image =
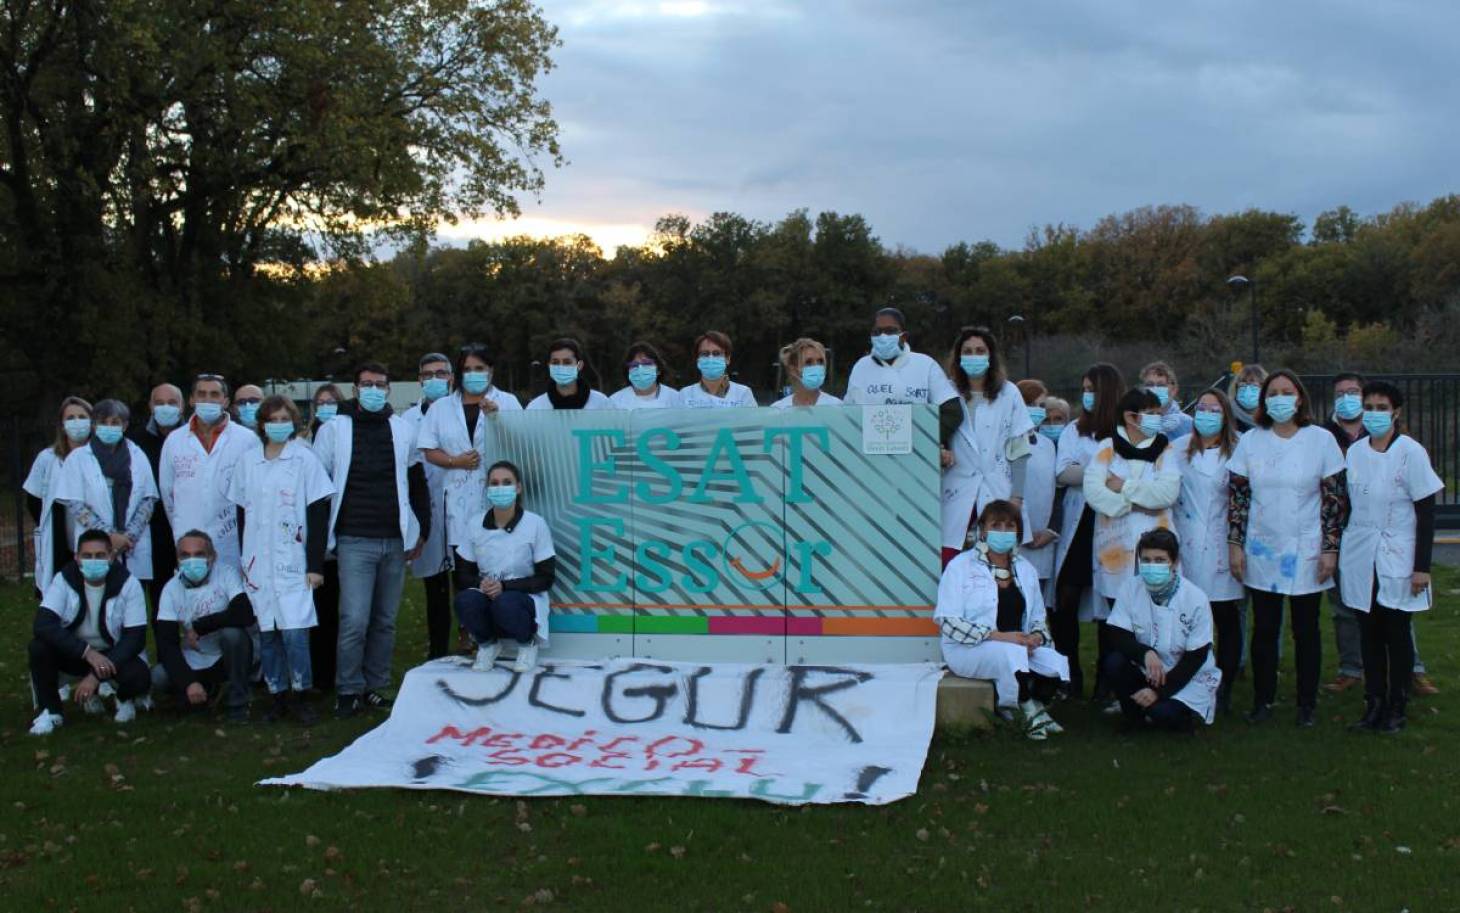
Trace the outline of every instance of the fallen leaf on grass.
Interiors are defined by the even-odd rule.
[[[306,846],[312,848],[318,845],[321,841],[316,835],[307,835],[305,839]]]
[[[585,817],[588,811],[585,805],[579,804],[570,805],[570,811],[573,816],[578,817]]]
[[[645,846],[645,851],[650,853],[657,852],[661,848],[661,844],[657,842],[651,842]]]
[[[317,887],[316,881],[311,878],[306,878],[301,883],[299,887],[300,894],[304,896],[311,896]]]
[[[920,829],[915,832],[915,836],[919,841],[924,842],[928,841],[930,835],[926,829]]]
[[[682,859],[686,853],[686,847],[676,845],[670,848],[670,855],[676,859]]]

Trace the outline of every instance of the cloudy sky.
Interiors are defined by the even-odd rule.
[[[862,213],[885,244],[936,253],[952,242],[988,239],[1018,247],[1029,228],[1055,221],[1087,227],[1102,215],[1148,204],[1191,203],[1210,213],[1260,207],[1295,212],[1306,220],[1343,202],[1366,214],[1460,190],[1460,68],[1454,65],[1460,3],[1399,0],[1228,0],[1201,2],[998,0],[538,0],[564,40],[542,91],[555,107],[568,166],[550,173],[542,198],[523,200],[523,219],[513,226],[465,225],[454,236],[587,231],[606,247],[641,241],[659,215],[678,211],[697,218],[722,209],[772,221],[797,208]]]

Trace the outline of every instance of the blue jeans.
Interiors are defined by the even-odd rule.
[[[531,595],[517,590],[504,590],[495,600],[474,588],[460,591],[455,598],[455,606],[459,620],[479,645],[492,643],[500,639],[511,639],[522,645],[532,644],[537,627],[535,605]]]
[[[396,622],[406,571],[405,552],[400,538],[381,539],[339,536],[336,549],[340,583],[340,624],[337,651],[336,690],[340,696],[358,696],[365,691],[387,688],[391,682],[391,662],[394,646]]]
[[[263,676],[270,694],[278,694],[290,690],[298,692],[306,691],[312,687],[312,667],[310,655],[310,628],[297,628],[293,629],[279,629],[260,632],[260,649]]]

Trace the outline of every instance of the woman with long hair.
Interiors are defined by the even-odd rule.
[[[22,487],[27,496],[27,504],[34,523],[34,586],[38,593],[44,593],[55,574],[72,559],[71,543],[75,537],[66,509],[55,510],[56,492],[62,464],[73,451],[86,445],[93,431],[92,407],[85,399],[69,395],[62,402],[58,411],[53,442],[36,456]]]

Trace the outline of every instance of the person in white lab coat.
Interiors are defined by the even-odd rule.
[[[1342,454],[1332,435],[1311,421],[1309,396],[1296,375],[1284,368],[1267,376],[1254,420],[1257,426],[1241,437],[1229,463],[1229,567],[1251,595],[1254,619],[1251,648],[1255,706],[1246,718],[1255,724],[1270,719],[1276,692],[1278,648],[1284,597],[1290,602],[1297,680],[1297,723],[1301,728],[1314,726],[1321,659],[1318,614],[1323,591],[1332,586],[1347,501]]]
[[[231,420],[228,413],[229,389],[226,379],[216,374],[200,374],[195,379],[189,396],[193,412],[190,421],[170,433],[163,445],[158,472],[158,486],[162,504],[174,531],[200,529],[209,534],[221,562],[238,566],[239,543],[236,508],[226,497],[237,458],[260,447],[258,436]]]
[[[689,408],[751,407],[758,405],[749,387],[731,380],[729,369],[733,352],[730,338],[722,332],[711,330],[700,335],[694,342],[691,350],[696,359],[696,369],[700,376],[699,381],[680,390],[683,406]]]
[[[104,399],[91,410],[95,429],[88,444],[71,452],[61,468],[54,499],[65,504],[74,530],[96,529],[108,533],[111,538],[114,557],[125,562],[130,573],[144,586],[152,577],[150,519],[159,498],[149,461],[142,449],[124,436],[131,413],[126,405],[115,399]]]
[[[427,629],[427,660],[446,655],[449,649],[451,621],[451,563],[446,530],[446,483],[449,470],[432,462],[428,454],[423,453],[425,475],[430,498],[431,530],[419,556],[408,564],[411,574],[421,581],[425,596]],[[415,430],[418,448],[427,413],[432,405],[447,398],[455,388],[455,370],[448,355],[432,352],[422,356],[417,365],[422,398],[401,414],[402,419]],[[480,415],[480,406],[473,406],[473,415]],[[483,378],[473,374],[474,385]]]
[[[487,476],[488,509],[474,519],[470,536],[456,548],[464,572],[472,578],[472,584],[458,592],[455,604],[459,618],[478,645],[473,670],[489,671],[500,653],[502,640],[512,640],[518,646],[513,668],[518,673],[531,670],[536,664],[538,647],[549,642],[549,593],[555,578],[555,551],[549,527],[543,517],[522,508],[522,474],[512,462],[500,461],[490,466]]]
[[[1197,720],[1210,724],[1215,720],[1216,700],[1222,676],[1212,656],[1213,620],[1206,595],[1182,573],[1181,549],[1176,535],[1167,528],[1155,528],[1143,534],[1137,544],[1138,572],[1126,580],[1109,617],[1112,649],[1102,657],[1103,673],[1114,689],[1126,720],[1175,731],[1190,731]]]
[[[1430,570],[1434,533],[1435,498],[1445,485],[1434,471],[1427,451],[1414,438],[1401,433],[1404,398],[1397,386],[1384,381],[1368,381],[1363,388],[1363,421],[1369,436],[1350,445],[1346,457],[1346,483],[1351,509],[1341,542],[1339,562],[1343,604],[1360,613],[1362,627],[1366,710],[1356,727],[1394,733],[1404,728],[1414,654],[1411,624],[1414,613],[1426,611],[1433,605]]]
[[[1020,554],[1036,568],[1047,604],[1054,597],[1049,583],[1053,575],[1059,519],[1056,515],[1056,445],[1049,435],[1040,432],[1049,422],[1062,427],[1068,420],[1068,406],[1063,400],[1048,396],[1044,384],[1036,379],[1025,379],[1015,383],[1027,409],[1033,430],[1028,434],[1029,457],[1026,463],[1023,511],[1025,528],[1031,531],[1029,541],[1021,545]]]
[[[333,483],[312,449],[298,437],[303,425],[298,409],[288,397],[273,395],[263,400],[259,413],[260,449],[241,457],[233,475],[229,497],[240,508],[243,533],[241,576],[258,624],[263,679],[275,702],[265,715],[268,722],[291,716],[308,725],[314,723],[314,713],[303,698],[313,684],[309,632],[317,622],[312,592],[322,584]]]
[[[625,410],[675,408],[681,407],[683,403],[680,393],[668,384],[668,369],[658,350],[649,342],[639,341],[632,344],[626,353],[623,366],[628,384],[608,398],[614,408]]]
[[[1071,672],[1069,690],[1076,698],[1083,694],[1083,673],[1079,659],[1080,621],[1097,620],[1097,637],[1105,635],[1099,621],[1108,615],[1108,604],[1102,599],[1094,599],[1093,580],[1094,553],[1093,546],[1094,514],[1086,503],[1083,491],[1084,469],[1093,462],[1099,441],[1112,437],[1119,423],[1119,403],[1126,390],[1120,371],[1108,363],[1098,363],[1088,368],[1082,379],[1081,413],[1078,419],[1064,428],[1057,445],[1056,462],[1057,482],[1064,487],[1060,536],[1056,546],[1055,573],[1055,603],[1051,619],[1056,649],[1068,658]],[[1108,643],[1100,640],[1097,656],[1107,653]]]
[[[954,459],[943,467],[940,510],[942,556],[945,564],[963,549],[974,520],[993,500],[1008,500],[1021,510],[1029,451],[1028,435],[1033,429],[1024,401],[1017,388],[1007,379],[994,335],[985,327],[963,327],[955,341],[947,371],[959,395],[961,422],[949,441]]]
[[[826,349],[819,341],[806,337],[801,337],[783,347],[779,354],[782,371],[791,392],[786,396],[772,403],[772,408],[785,409],[795,406],[805,407],[841,405],[843,400],[825,391],[824,386],[827,378],[828,364]]]
[[[1020,511],[1009,501],[1000,499],[989,503],[978,519],[976,545],[949,561],[940,580],[934,617],[939,626],[941,650],[950,671],[961,677],[993,680],[999,708],[1007,713],[1018,707],[1026,718],[1028,736],[1037,740],[1063,730],[1045,710],[1059,682],[1068,679],[1068,661],[1051,647],[1040,583],[1033,567],[1016,552],[1023,532]]]
[[[54,574],[72,559],[72,544],[75,534],[64,504],[57,508],[56,497],[62,465],[71,452],[86,445],[92,434],[92,407],[85,399],[69,395],[62,402],[58,415],[55,437],[53,443],[37,455],[22,486],[34,525],[34,586],[37,594],[43,594]]]
[[[1218,697],[1218,711],[1229,712],[1231,688],[1242,658],[1240,616],[1243,594],[1241,583],[1231,574],[1227,544],[1229,483],[1227,465],[1238,440],[1229,400],[1217,389],[1203,392],[1195,404],[1193,432],[1172,450],[1181,479],[1181,492],[1173,511],[1176,531],[1182,544],[1182,573],[1209,597],[1216,635],[1216,665],[1223,675]]]
[[[337,386],[332,383],[326,383],[315,389],[312,398],[312,410],[309,438],[312,442],[322,426],[338,415],[340,405],[344,398]]]
[[[548,368],[550,383],[547,391],[533,399],[527,406],[528,410],[586,409],[591,410],[613,408],[607,396],[591,387],[581,375],[586,365],[582,345],[575,339],[564,337],[555,340],[548,346]]]

